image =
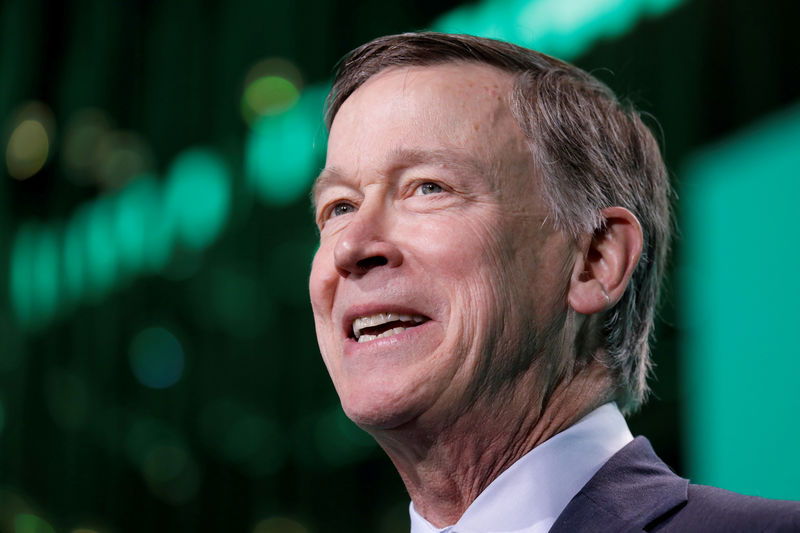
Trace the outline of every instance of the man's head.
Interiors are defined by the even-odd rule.
[[[647,342],[668,238],[669,220],[667,179],[655,141],[636,115],[623,110],[606,87],[580,70],[549,57],[505,43],[472,37],[431,34],[411,34],[380,38],[356,50],[343,63],[330,95],[327,122],[331,132],[326,166],[314,190],[321,241],[312,271],[310,287],[321,350],[348,415],[366,427],[390,427],[424,416],[452,417],[479,404],[496,406],[525,390],[542,403],[558,380],[600,357],[610,376],[599,395],[633,408],[643,399],[648,360]],[[643,234],[644,248],[637,267]],[[387,336],[369,341],[371,334]]]

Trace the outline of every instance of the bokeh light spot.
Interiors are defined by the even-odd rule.
[[[88,418],[89,396],[85,381],[80,375],[63,369],[53,368],[48,371],[45,380],[45,395],[49,411],[54,420],[62,429],[75,430],[84,426]]]
[[[89,206],[86,223],[86,251],[87,283],[88,295],[96,301],[111,289],[118,277],[118,264],[116,238],[113,232],[115,212],[111,197],[102,197]]]
[[[6,485],[0,485],[0,531],[7,532],[5,531],[14,532],[14,519],[20,515],[32,513],[31,506],[21,494],[13,487]]]
[[[9,312],[0,313],[0,374],[7,372],[12,372],[18,368],[23,358],[23,341],[19,332],[18,325],[14,323],[13,318]]]
[[[227,220],[231,206],[231,178],[229,170],[221,158],[211,150],[193,149],[179,155],[170,170],[164,198],[166,214],[175,232],[176,239],[189,248],[197,250],[206,247],[217,237]]]
[[[407,501],[401,501],[382,509],[379,525],[376,533],[406,533],[410,530],[408,507]]]
[[[171,237],[165,230],[161,213],[161,195],[155,178],[151,175],[140,175],[119,192],[114,203],[115,208],[112,230],[118,250],[119,266],[124,273],[133,274],[161,266],[166,263],[171,245]]]
[[[241,109],[243,117],[248,124],[252,124],[254,120],[263,116],[281,113],[291,108],[297,101],[299,97],[299,89],[289,80],[279,76],[270,75],[261,77],[255,80],[246,87],[242,96]]]
[[[202,301],[203,305],[198,307],[197,311],[203,314],[203,318],[211,325],[224,328],[226,332],[238,338],[253,339],[263,332],[265,324],[269,324],[275,312],[273,300],[262,295],[263,286],[255,276],[230,267],[218,269],[210,274],[203,285],[204,289],[195,293],[196,297]]]
[[[187,451],[180,447],[168,445],[160,445],[152,448],[145,458],[142,467],[142,473],[148,486],[155,495],[164,501],[176,505],[185,503],[193,498],[197,494],[200,478],[197,467]]]
[[[50,524],[43,519],[33,514],[23,513],[15,516],[14,521],[14,533],[54,533],[54,530]]]
[[[9,122],[9,134],[6,146],[6,165],[10,176],[19,180],[27,179],[39,172],[46,163],[51,153],[55,138],[55,123],[52,111],[46,104],[36,101],[29,101],[18,106],[14,112]]]
[[[248,407],[230,399],[219,399],[206,406],[201,413],[199,421],[202,434],[207,444],[224,459],[239,466],[242,471],[253,478],[273,473],[278,470],[285,460],[286,449],[283,437],[277,425],[272,421]]]
[[[230,433],[224,444],[227,455],[235,460],[241,460],[251,456],[259,450],[268,434],[274,433],[265,420],[257,416],[247,414],[239,417],[232,425]]]
[[[320,118],[325,96],[324,92],[319,90],[306,90],[293,108],[282,114],[264,117],[255,124],[246,146],[245,163],[248,182],[265,202],[278,205],[287,204],[304,196],[314,178],[318,159],[324,151],[324,143],[315,143],[317,132],[323,129]]]
[[[175,478],[185,466],[187,461],[186,453],[182,449],[172,446],[156,446],[148,455],[145,459],[143,467],[146,478],[154,483],[162,483]]]
[[[88,217],[88,210],[86,205],[80,207],[67,224],[64,232],[62,252],[62,278],[63,294],[66,302],[75,304],[86,292],[88,283],[86,237],[86,228]]]
[[[121,211],[117,213],[116,232],[120,247],[120,257],[123,262],[132,268],[137,265],[139,244],[144,245],[142,269],[154,272],[163,268],[169,262],[174,242],[174,232],[164,212],[164,197],[157,178],[153,175],[146,174],[138,177],[127,186],[118,199]]]
[[[37,173],[46,163],[50,149],[50,140],[45,126],[40,121],[33,119],[25,119],[14,130],[9,140],[6,152],[6,161],[9,174],[20,181],[26,179]]]
[[[93,174],[98,183],[104,188],[109,189],[119,188],[138,175],[150,171],[154,166],[154,156],[148,143],[137,133],[130,131],[113,131],[103,137],[100,142],[94,163]]]
[[[54,228],[47,226],[43,226],[39,229],[32,272],[34,295],[34,303],[43,317],[48,318],[55,313],[59,300],[60,257],[59,242],[59,236]]]
[[[43,320],[53,317],[59,302],[60,280],[60,261],[59,236],[54,228],[33,223],[27,223],[19,229],[14,241],[11,252],[10,292],[12,306],[17,317],[23,326],[34,327],[41,324]]]
[[[180,380],[184,366],[184,354],[182,346],[173,334],[161,327],[152,327],[142,331],[132,340],[129,350],[130,363],[133,373],[138,381],[145,386],[156,389],[164,389],[172,386]]]
[[[578,56],[600,38],[614,37],[630,29],[636,21],[645,16],[662,15],[686,0],[618,0],[604,1],[582,0],[543,0],[501,1],[486,0],[476,3],[468,3],[446,13],[433,23],[431,27],[434,31],[465,33],[502,39],[568,60]]]
[[[280,279],[281,283],[271,287],[272,294],[277,301],[293,306],[299,309],[305,309],[307,302],[306,287],[314,255],[316,251],[317,243],[302,242],[298,240],[288,240],[274,246],[270,255],[265,272],[267,279]]]
[[[339,465],[354,463],[375,452],[378,448],[374,439],[348,419],[342,410],[337,407],[321,414],[315,423],[314,440],[319,453],[328,464]]]
[[[101,148],[102,140],[108,136],[111,130],[111,122],[106,113],[101,110],[93,108],[84,108],[72,115],[66,125],[61,153],[67,174],[75,183],[83,185],[90,183],[94,177],[96,168],[103,152]]]
[[[298,100],[302,86],[302,77],[298,68],[288,60],[281,58],[267,58],[256,63],[250,68],[245,78],[243,91],[240,105],[242,116],[246,123],[251,126],[261,117],[278,114],[286,111],[295,105]]]
[[[22,324],[27,326],[33,324],[36,320],[36,310],[32,295],[34,290],[32,273],[35,264],[34,251],[35,253],[36,224],[28,223],[20,227],[15,236],[11,251],[10,280],[10,294],[11,304],[16,316]]]
[[[130,461],[139,467],[143,466],[146,458],[154,446],[162,445],[178,445],[182,439],[175,429],[158,419],[150,417],[140,417],[132,420],[127,428],[124,446],[126,454]],[[109,413],[118,418],[119,413]]]
[[[276,516],[262,520],[256,524],[253,530],[253,533],[309,533],[310,530],[304,525],[298,521],[287,517]]]
[[[61,150],[62,163],[68,177],[74,182],[80,185],[86,185],[94,182],[107,189],[119,188],[141,173],[148,172],[154,167],[155,156],[148,142],[140,135],[134,131],[116,130],[112,128],[111,120],[104,111],[93,108],[85,108],[78,111],[71,116],[65,129],[64,140]]]

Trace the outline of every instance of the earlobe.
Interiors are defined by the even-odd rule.
[[[578,257],[573,268],[568,295],[568,302],[571,308],[582,314],[594,314],[605,310],[616,304],[622,296],[641,255],[643,243],[642,229],[638,219],[627,209],[620,207],[611,207],[601,210],[605,223],[592,235],[580,240],[579,244]]]

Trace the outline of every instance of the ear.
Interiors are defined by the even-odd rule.
[[[634,214],[622,207],[610,207],[600,211],[606,223],[589,238],[589,236],[579,242],[580,252],[572,272],[568,294],[568,303],[576,312],[587,315],[597,313],[610,308],[618,302],[622,296],[641,255],[643,243],[643,236],[641,226]]]

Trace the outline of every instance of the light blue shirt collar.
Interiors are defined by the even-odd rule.
[[[494,480],[471,504],[456,524],[442,529],[436,528],[417,513],[412,502],[410,506],[411,533],[546,533],[570,501],[610,457],[633,439],[624,418],[614,403],[607,403],[596,409],[572,426],[537,446],[521,458]]]

